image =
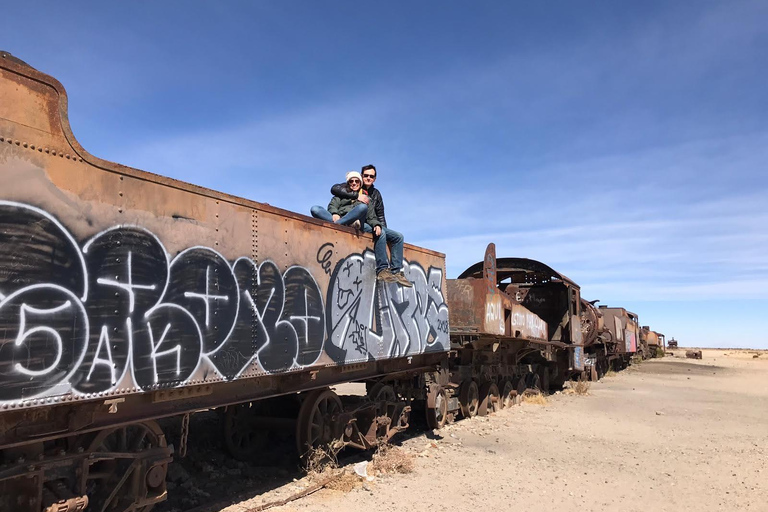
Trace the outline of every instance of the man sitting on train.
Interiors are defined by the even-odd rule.
[[[369,210],[367,193],[362,190],[362,179],[360,173],[355,171],[351,171],[346,174],[347,180],[345,184],[349,192],[346,197],[340,197],[334,196],[331,200],[327,209],[316,205],[311,208],[311,215],[316,218],[342,225],[352,226],[360,230],[363,223],[368,224],[374,222],[378,224],[378,220],[372,210]]]
[[[387,227],[382,196],[380,192],[374,185],[377,175],[377,171],[374,165],[369,164],[362,167],[362,190],[367,196],[365,201],[368,205],[369,217],[372,211],[377,221],[377,225],[367,222],[363,225],[364,232],[373,233],[377,279],[386,282],[396,282],[407,287],[413,287],[412,283],[407,280],[402,271],[404,238],[401,233]],[[335,198],[342,198],[347,199],[355,197],[356,192],[350,188],[349,183],[341,183],[333,186],[331,192]],[[387,252],[388,246],[391,254],[391,262]]]

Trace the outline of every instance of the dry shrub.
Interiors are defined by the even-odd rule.
[[[584,396],[589,394],[589,390],[591,386],[591,382],[584,380],[580,380],[576,381],[573,381],[569,383],[567,388],[563,392],[564,394],[571,395],[575,395]]]
[[[587,395],[591,386],[591,382],[584,380],[579,380],[573,388],[577,395]]]
[[[617,373],[612,369],[610,369],[605,373],[604,377],[615,377]]]
[[[361,478],[356,474],[354,472],[344,471],[336,478],[327,483],[325,487],[332,490],[347,492],[351,491],[361,485]]]
[[[546,405],[547,401],[546,397],[541,393],[537,391],[527,390],[522,394],[522,402],[524,403],[538,405]]]
[[[373,456],[372,461],[369,467],[374,470],[376,474],[409,473],[414,472],[414,456],[401,448],[385,444],[381,445]]]
[[[343,443],[339,442],[335,442],[330,445],[316,448],[307,453],[304,458],[307,474],[313,479],[319,476],[324,476],[327,472],[338,468],[338,454],[343,447]]]

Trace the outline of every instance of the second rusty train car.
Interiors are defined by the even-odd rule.
[[[609,370],[620,370],[629,365],[632,358],[638,351],[640,344],[640,329],[637,315],[621,307],[609,307],[602,305],[596,308],[593,302],[582,301],[582,324],[584,328],[584,343],[586,355],[586,372],[594,381],[600,378]]]
[[[579,285],[541,262],[522,258],[496,258],[494,243],[486,248],[484,260],[468,268],[457,279],[448,281],[448,297],[450,305],[452,359],[450,366],[450,380],[455,398],[449,409],[459,409],[465,417],[502,407],[515,394],[519,395],[527,389],[548,390],[562,385],[567,379],[584,371]]]

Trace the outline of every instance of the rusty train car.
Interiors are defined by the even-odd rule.
[[[147,510],[166,497],[165,476],[173,451],[156,419],[229,405],[227,419],[236,449],[248,451],[237,428],[248,421],[251,402],[286,395],[296,402],[294,425],[299,451],[307,450],[331,436],[363,448],[406,427],[411,404],[420,401],[429,412],[440,399],[450,344],[444,254],[406,244],[405,274],[415,287],[376,283],[371,240],[351,229],[102,160],[86,152],[75,139],[67,120],[67,97],[60,83],[6,53],[0,54],[0,414],[0,511]],[[394,400],[390,385],[378,386],[378,399],[349,410],[328,386],[346,381],[376,381],[383,375],[410,401]]]
[[[562,385],[564,381],[584,371],[579,285],[541,262],[522,258],[496,258],[494,243],[487,247],[484,259],[465,270],[458,279],[448,280],[448,301],[450,305],[451,337],[450,386],[455,396],[448,409],[459,411],[464,418],[497,410],[510,403],[528,389],[545,391]]]
[[[147,511],[167,496],[165,481],[169,461],[185,452],[190,414],[211,409],[222,411],[226,447],[238,458],[252,458],[261,446],[265,429],[292,430],[300,456],[330,441],[361,448],[371,447],[408,427],[413,410],[421,410],[429,426],[437,429],[453,418],[487,414],[516,402],[525,391],[546,391],[603,364],[621,366],[636,349],[637,317],[626,310],[597,308],[581,299],[580,286],[542,262],[521,258],[496,258],[494,244],[488,245],[484,259],[449,281],[445,276],[445,255],[406,243],[404,271],[413,288],[376,281],[372,239],[356,230],[99,159],[81,148],[68,124],[66,93],[59,82],[6,53],[0,52],[0,437],[0,509],[24,512]],[[183,417],[179,447],[170,447],[158,420],[172,416]],[[339,397],[330,386],[348,382],[366,383],[368,397]]]
[[[602,377],[609,369],[617,371],[627,367],[630,363],[633,356],[648,352],[641,342],[638,315],[621,307],[595,306],[596,301],[590,302],[582,300],[582,319],[584,343],[586,357],[585,370],[592,380],[596,380]]]
[[[659,355],[664,353],[665,343],[665,338],[664,334],[651,330],[649,326],[643,326],[640,331],[640,335],[641,343],[647,348],[643,358],[645,359],[658,357]]]

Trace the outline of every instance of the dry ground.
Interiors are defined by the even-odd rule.
[[[557,394],[549,397],[546,405],[524,404],[501,412],[492,417],[460,421],[438,432],[405,439],[401,447],[416,460],[412,473],[380,476],[369,482],[350,476],[336,489],[324,489],[272,511],[284,512],[385,510],[389,512],[423,510],[499,510],[554,509],[588,511],[768,511],[768,352],[754,359],[755,351],[704,350],[704,360],[697,361],[676,357],[647,361],[592,385],[587,396]],[[220,512],[242,512],[279,497],[285,497],[309,485],[303,479],[225,508]]]

